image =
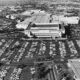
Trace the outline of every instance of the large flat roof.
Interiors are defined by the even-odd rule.
[[[35,19],[33,22],[34,23],[49,23],[50,18],[50,14],[46,14],[44,15],[35,15],[36,18]]]

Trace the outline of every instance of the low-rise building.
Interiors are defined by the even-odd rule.
[[[78,24],[79,20],[79,17],[77,16],[73,16],[69,17],[62,15],[53,15],[53,21],[57,21],[62,22],[66,24]]]
[[[33,25],[30,29],[30,31],[34,34],[39,37],[52,37],[56,38],[57,37],[61,37],[62,35],[62,33],[59,26],[59,23],[53,22],[55,23],[37,23]]]
[[[73,78],[74,76],[75,80],[80,80],[80,59],[72,59],[68,60],[68,65],[71,69],[73,73]]]

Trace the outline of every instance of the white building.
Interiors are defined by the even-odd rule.
[[[59,21],[69,24],[78,24],[79,20],[79,17],[72,16],[74,17],[64,17],[59,19]]]
[[[37,26],[33,27],[35,26],[31,27],[31,29],[30,29],[32,33],[36,35],[38,37],[55,37],[53,38],[57,37],[61,37],[61,33],[62,34],[59,28],[59,24],[54,23],[56,24],[48,23],[44,23],[42,24],[40,23],[38,24],[39,23],[35,24]]]
[[[25,29],[26,29],[28,25],[26,24],[18,24],[15,26],[19,29],[22,29],[20,28]]]
[[[78,16],[66,17],[63,15],[53,15],[53,21],[57,21],[62,22],[66,24],[78,24],[79,20],[79,17]]]

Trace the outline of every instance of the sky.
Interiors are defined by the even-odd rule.
[[[13,4],[17,2],[21,2],[20,3],[28,0],[0,0],[0,5],[1,5],[5,4],[3,5]]]

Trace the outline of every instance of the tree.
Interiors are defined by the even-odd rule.
[[[5,63],[0,63],[0,66],[3,66],[4,64]]]
[[[43,10],[48,11],[49,8],[47,4],[46,5],[45,3],[41,5],[41,9]]]

